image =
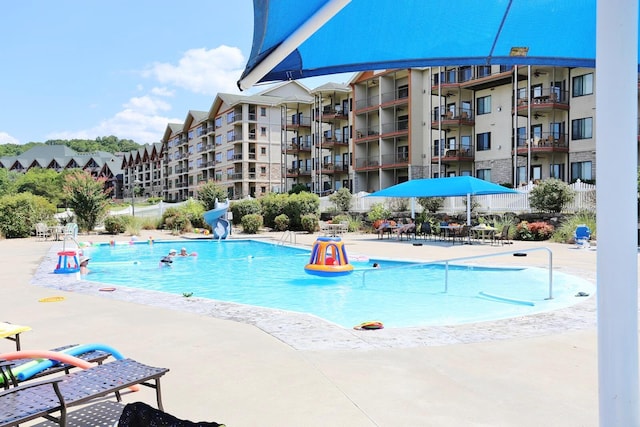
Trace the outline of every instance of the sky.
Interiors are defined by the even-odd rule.
[[[21,144],[58,139],[92,139],[112,135],[142,144],[160,141],[168,123],[183,123],[189,110],[209,111],[217,93],[241,93],[236,85],[250,53],[253,34],[253,0],[222,1],[218,0],[21,0],[3,3],[3,12],[0,20],[0,144]],[[346,83],[352,75],[339,75],[300,81],[311,89],[327,81]],[[258,86],[242,93],[251,94],[267,88]]]

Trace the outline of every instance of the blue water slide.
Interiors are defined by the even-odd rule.
[[[223,204],[216,201],[215,208],[211,210],[204,212],[203,216],[205,221],[212,229],[214,238],[221,239],[226,239],[231,232],[231,223],[226,219],[229,206],[229,201]]]

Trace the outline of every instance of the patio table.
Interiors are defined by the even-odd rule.
[[[471,228],[471,229],[475,236],[478,241],[482,241],[483,243],[487,240],[491,241],[496,231],[496,228],[488,226],[475,226]]]

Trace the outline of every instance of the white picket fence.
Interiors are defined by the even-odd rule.
[[[487,214],[501,214],[506,212],[523,213],[528,213],[532,212],[529,202],[529,193],[535,184],[531,183],[517,189],[518,194],[502,194],[479,196],[472,196],[472,205],[476,206],[473,212]],[[353,195],[351,211],[363,213],[368,212],[374,204],[382,203],[391,210],[396,211],[404,205],[411,211],[411,199],[404,199],[380,197],[367,197],[371,193],[361,192]],[[576,195],[574,201],[564,208],[564,213],[571,213],[583,210],[590,210],[595,211],[596,185],[586,184],[579,181],[569,186],[574,189]],[[452,215],[466,213],[466,197],[446,197],[440,212]],[[327,212],[335,209],[335,205],[331,202],[328,196],[320,199],[320,212]],[[421,212],[423,208],[416,202],[414,206],[414,212]]]
[[[187,202],[166,203],[167,202],[160,201],[157,205],[143,206],[136,205],[135,210],[135,217],[152,218],[160,218],[163,214],[167,208],[174,207],[178,207],[187,203]],[[132,215],[133,213],[131,204],[124,209],[116,210],[111,210],[109,214],[113,216],[122,215]]]

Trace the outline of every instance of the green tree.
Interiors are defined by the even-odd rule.
[[[283,213],[289,197],[289,195],[285,193],[281,194],[275,193],[269,193],[259,199],[260,204],[262,208],[262,213],[265,227],[275,228],[275,218],[279,215]]]
[[[342,187],[336,192],[335,192],[329,196],[329,200],[335,204],[337,210],[343,212],[347,212],[351,209],[352,203],[352,195],[348,188]]]
[[[444,204],[444,197],[417,197],[418,204],[422,205],[423,210],[429,212],[434,213],[438,211]]]
[[[574,200],[575,196],[575,191],[566,183],[558,179],[550,178],[534,186],[529,195],[529,202],[531,207],[535,210],[542,212],[552,212],[557,213],[562,211],[563,207]]]
[[[298,194],[302,192],[309,192],[309,191],[308,187],[304,184],[298,183],[299,184],[294,184],[291,189],[288,193],[291,194]]]
[[[15,190],[19,193],[26,192],[43,197],[56,206],[60,206],[62,201],[63,195],[61,189],[62,187],[59,173],[52,169],[44,169],[37,167],[29,169],[26,173],[20,175],[15,182]]]
[[[55,212],[55,207],[48,201],[42,197],[25,192],[13,195],[6,195],[0,198],[0,231],[5,238],[20,238],[30,236],[37,222],[46,222],[52,219]]]
[[[109,206],[111,188],[105,188],[105,184],[106,178],[95,178],[89,172],[77,170],[66,175],[64,185],[65,196],[68,207],[74,210],[79,226],[83,229],[90,231],[94,229],[96,224],[104,217]]]
[[[199,186],[197,190],[197,198],[204,206],[206,211],[211,210],[215,208],[215,203],[216,199],[221,203],[227,201],[227,193],[225,189],[218,185],[212,180],[211,180]]]
[[[15,182],[18,177],[18,172],[9,171],[4,168],[0,168],[0,197],[6,195],[10,194],[15,193]]]

